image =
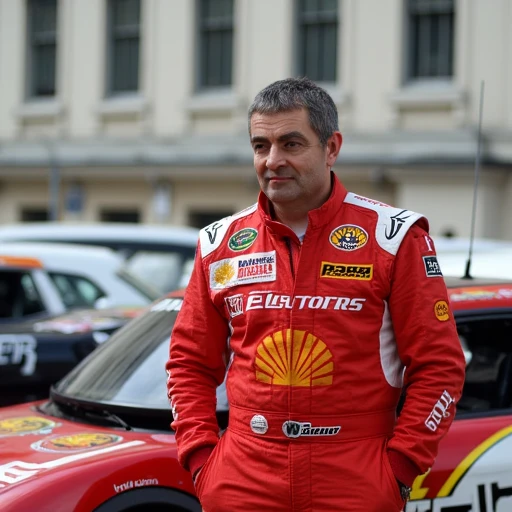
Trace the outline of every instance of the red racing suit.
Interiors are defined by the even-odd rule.
[[[171,337],[168,384],[180,463],[193,472],[202,466],[195,483],[204,511],[302,511],[397,512],[404,506],[396,479],[410,486],[414,478],[433,466],[439,443],[452,422],[464,379],[465,361],[425,217],[347,192],[334,174],[331,196],[322,207],[310,212],[307,230],[302,245],[293,231],[270,217],[268,199],[261,193],[257,204],[201,230],[194,270]],[[215,413],[215,389],[223,382],[227,368],[226,383],[230,409],[229,428],[220,438]],[[407,397],[398,418],[396,412],[402,389]]]

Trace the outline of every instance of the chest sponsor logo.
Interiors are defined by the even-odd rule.
[[[22,417],[13,417],[0,420],[0,438],[5,437],[30,434],[46,434],[51,433],[52,429],[60,425],[45,418],[37,416],[24,416]]]
[[[258,235],[258,231],[252,228],[245,228],[233,234],[228,243],[229,248],[234,251],[243,251],[252,246]]]
[[[340,432],[341,428],[340,426],[319,427],[313,427],[311,423],[307,422],[285,421],[282,426],[283,433],[289,438],[296,438],[306,436],[332,436],[336,435]]]
[[[65,436],[58,436],[40,440],[32,444],[30,447],[37,451],[46,452],[59,453],[80,452],[98,448],[98,447],[110,445],[121,442],[123,438],[119,436],[107,433],[81,433]]]
[[[449,307],[447,302],[443,300],[441,300],[436,302],[434,306],[434,310],[436,317],[438,320],[443,322],[449,320],[450,317],[449,312]]]
[[[388,240],[390,240],[397,236],[403,226],[408,218],[413,214],[407,210],[403,210],[390,218],[392,223],[386,228],[385,235]]]
[[[216,261],[210,265],[210,285],[211,289],[222,289],[239,285],[253,283],[274,281],[276,278],[276,260],[275,251],[263,253],[257,253]]]
[[[361,227],[354,225],[343,225],[334,229],[331,233],[329,238],[332,245],[336,248],[343,251],[353,251],[362,248],[367,242],[369,237],[366,231]]]
[[[334,366],[332,353],[324,342],[313,334],[307,331],[300,330],[284,329],[265,337],[258,345],[256,350],[255,365],[256,380],[266,384],[296,387],[329,386],[333,383]]]
[[[426,273],[427,277],[442,277],[441,269],[436,256],[424,256],[423,259]]]
[[[322,262],[320,276],[322,278],[348,279],[353,280],[372,280],[373,276],[373,264],[364,265]]]
[[[268,309],[293,309],[297,310],[310,309],[317,309],[339,311],[359,311],[363,309],[365,298],[356,298],[333,296],[317,296],[301,295],[293,296],[271,293],[273,292],[252,292],[248,295],[240,294],[233,295],[225,298],[226,307],[231,318],[235,317],[251,310]]]
[[[37,361],[37,341],[35,337],[31,335],[0,334],[0,366],[7,365],[21,365],[20,370],[20,374],[24,376],[30,376],[35,372]]]

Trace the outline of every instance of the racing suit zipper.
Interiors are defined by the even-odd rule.
[[[291,238],[287,237],[285,239],[289,257],[290,267],[291,273],[293,280],[294,282],[295,280],[295,273],[293,255],[293,250]]]

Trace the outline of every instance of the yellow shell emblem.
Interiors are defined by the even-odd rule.
[[[368,234],[363,228],[353,225],[342,225],[333,230],[330,235],[330,241],[332,245],[338,249],[345,251],[352,251],[362,247],[368,242]]]
[[[257,380],[269,384],[275,385],[298,386],[308,387],[313,386],[327,386],[332,384],[334,367],[332,354],[323,341],[307,331],[284,329],[264,338],[259,344],[255,361]]]
[[[50,429],[58,425],[55,422],[39,416],[27,416],[25,417],[14,417],[0,420],[0,437],[13,435],[34,434]]]
[[[214,274],[214,278],[215,282],[219,284],[224,285],[230,281],[235,275],[235,271],[232,264],[226,261],[226,262],[222,263],[219,267],[215,269]]]

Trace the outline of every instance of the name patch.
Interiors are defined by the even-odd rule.
[[[320,276],[322,278],[348,279],[355,280],[371,280],[373,277],[373,264],[365,265],[349,264],[325,262],[322,262]]]
[[[244,284],[263,282],[267,282],[276,280],[276,260],[275,251],[269,252],[257,253],[216,261],[210,265],[210,287],[217,290]]]

